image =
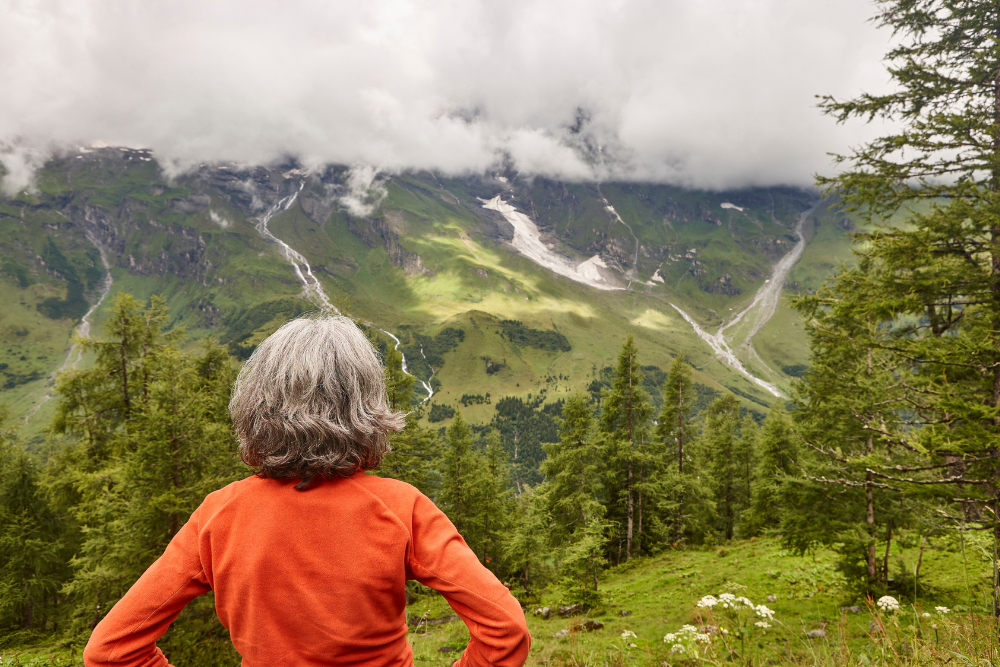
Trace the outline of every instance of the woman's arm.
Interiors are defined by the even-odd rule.
[[[427,498],[420,494],[414,506],[412,518],[412,541],[408,561],[414,579],[441,592],[470,629],[470,643],[456,663],[455,667],[521,667],[527,658],[531,640],[520,604],[491,572],[483,567],[449,519]]]
[[[155,643],[164,633],[184,607],[195,597],[211,590],[203,569],[199,553],[198,522],[199,514],[197,510],[174,537],[161,557],[155,561],[95,628],[85,649],[83,657],[86,667],[122,666],[135,667],[166,667],[169,663]]]

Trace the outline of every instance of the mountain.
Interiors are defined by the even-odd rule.
[[[572,183],[505,172],[459,177],[417,172],[378,176],[339,165],[308,171],[294,161],[270,166],[206,165],[169,179],[149,150],[93,147],[54,156],[38,174],[36,190],[0,199],[0,400],[26,423],[25,436],[38,440],[50,413],[51,378],[58,369],[85,361],[70,346],[75,328],[99,327],[103,315],[98,305],[120,290],[144,299],[158,293],[168,301],[173,326],[185,326],[192,339],[214,335],[238,358],[245,358],[260,339],[289,317],[307,310],[342,311],[366,323],[385,346],[401,345],[410,371],[421,380],[417,398],[441,413],[460,408],[472,422],[488,422],[494,415],[493,400],[505,395],[550,402],[577,390],[599,391],[603,369],[611,364],[627,333],[635,336],[653,393],[675,354],[686,354],[704,391],[735,391],[757,413],[788,396],[790,381],[808,364],[806,343],[796,315],[780,299],[782,292],[814,288],[848,254],[850,220],[807,191],[790,188],[762,188],[725,192],[691,191],[667,185],[643,183]]]

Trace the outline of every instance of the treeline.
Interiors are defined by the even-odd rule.
[[[485,566],[512,583],[529,599],[546,583],[561,581],[569,597],[588,604],[597,601],[601,571],[636,557],[693,544],[710,544],[778,529],[783,523],[786,479],[795,474],[799,453],[789,416],[777,406],[760,426],[732,394],[720,395],[706,407],[683,358],[676,359],[668,373],[659,372],[659,410],[654,408],[634,341],[629,336],[614,367],[601,374],[599,402],[589,392],[544,405],[542,395],[528,400],[507,396],[496,401],[497,415],[489,425],[470,428],[459,413],[439,437],[414,423],[394,440],[393,450],[378,473],[412,483],[432,497],[452,519]],[[387,358],[387,377],[401,406],[406,405],[413,379],[402,373],[398,353]],[[523,451],[519,429],[532,432],[538,452]],[[513,440],[513,455],[503,442]]]
[[[182,330],[162,331],[168,310],[156,296],[145,308],[128,294],[118,294],[110,305],[104,338],[84,338],[78,342],[95,361],[88,369],[63,372],[57,380],[58,409],[51,427],[54,437],[67,441],[40,462],[12,442],[10,431],[0,436],[0,645],[14,645],[53,635],[79,643],[161,552],[207,494],[251,472],[236,457],[227,407],[235,370],[227,350],[208,340],[196,353],[180,349]],[[226,632],[215,618],[211,595],[196,600],[161,642],[164,649],[179,663],[208,665],[237,661]]]

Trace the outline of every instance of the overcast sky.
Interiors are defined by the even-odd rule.
[[[427,167],[451,173],[486,170],[507,155],[517,170],[572,179],[632,178],[711,188],[779,184],[809,185],[815,172],[830,172],[829,151],[843,151],[873,131],[859,124],[840,126],[815,109],[815,94],[851,95],[884,90],[888,80],[881,62],[889,36],[867,21],[876,8],[869,0],[289,0],[283,2],[191,0],[0,0],[0,159],[9,170],[8,188],[53,146],[76,146],[93,142],[149,148],[179,168],[203,161],[265,162],[292,154],[309,163],[363,163],[384,171]]]

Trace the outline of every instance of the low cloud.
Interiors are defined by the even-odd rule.
[[[889,37],[866,22],[876,7],[866,0],[502,0],[443,3],[436,0],[374,0],[370,2],[150,1],[123,6],[112,0],[0,0],[0,80],[4,81],[4,102],[0,107],[0,160],[6,169],[3,186],[8,193],[30,186],[30,174],[52,146],[72,147],[96,141],[151,149],[175,173],[203,162],[265,163],[294,154],[306,164],[378,165],[381,170],[434,169],[449,173],[479,172],[504,162],[523,172],[577,180],[621,178],[662,181],[707,188],[810,183],[813,173],[832,170],[827,151],[845,151],[877,130],[861,125],[840,126],[816,110],[814,94],[847,96],[884,90],[888,79],[880,63]],[[378,190],[373,170],[356,167],[351,176]],[[368,192],[344,204],[367,207]]]

